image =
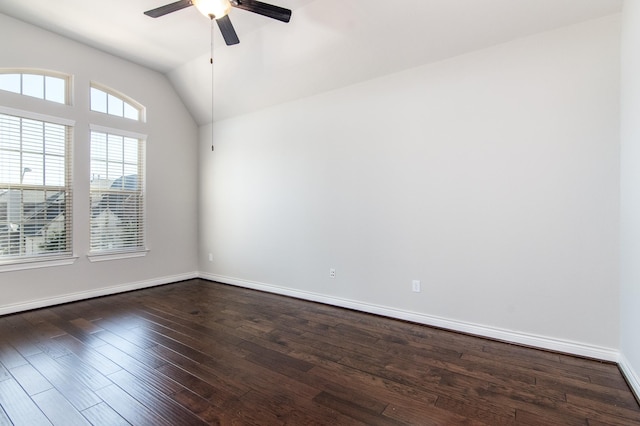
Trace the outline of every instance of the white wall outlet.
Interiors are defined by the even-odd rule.
[[[213,260],[213,255],[214,254],[210,253],[209,252],[208,257],[209,262],[212,262]]]
[[[412,291],[415,292],[421,292],[421,284],[420,280],[413,280],[412,283]]]
[[[336,270],[334,268],[330,268],[329,275],[329,276],[331,279],[335,279],[336,277]]]

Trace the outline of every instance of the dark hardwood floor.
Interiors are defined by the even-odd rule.
[[[118,425],[279,424],[302,425],[458,425],[640,425],[640,407],[615,365],[522,347],[304,301],[198,280],[180,283],[0,317],[0,425]]]

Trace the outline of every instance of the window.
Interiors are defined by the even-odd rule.
[[[94,83],[91,86],[91,110],[94,111],[138,121],[143,121],[144,109],[141,105],[123,95],[117,93],[109,89],[104,88]]]
[[[90,246],[91,254],[100,254],[145,251],[144,227],[144,136],[98,127],[92,126],[90,142],[91,146],[91,181],[90,185],[91,213],[90,225],[91,229]]]
[[[70,140],[72,122],[51,118],[45,118],[35,114],[1,108],[0,113],[0,262],[52,256],[72,256],[72,204]]]
[[[0,70],[0,90],[3,90],[54,102],[64,104],[68,103],[68,86],[69,76],[56,73],[41,71],[31,71],[19,72],[4,70]]]

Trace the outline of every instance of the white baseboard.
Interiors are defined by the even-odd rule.
[[[640,402],[640,377],[623,354],[620,354],[618,362],[619,367],[626,379],[629,385],[637,400]]]
[[[73,293],[68,294],[51,298],[41,299],[20,303],[10,305],[0,306],[0,315],[15,313],[45,307],[113,294],[151,287],[196,278],[199,276],[196,272],[162,277],[120,285],[81,292]]]
[[[235,278],[206,273],[200,273],[200,278],[236,286],[268,292],[326,304],[413,322],[498,340],[558,352],[612,362],[619,362],[619,351],[613,349],[531,334],[449,319],[377,305],[369,304],[357,301],[298,290]]]

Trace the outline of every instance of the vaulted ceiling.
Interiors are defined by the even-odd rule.
[[[218,30],[214,28],[214,120],[229,118],[280,103],[312,95],[461,54],[532,34],[620,12],[623,0],[414,0],[394,1],[372,0],[263,0],[293,10],[291,22],[287,24],[234,8],[229,15],[242,43],[226,47]],[[211,121],[210,21],[192,7],[155,19],[145,16],[143,12],[169,3],[174,0],[0,0],[0,12],[84,43],[166,74],[199,125]]]

